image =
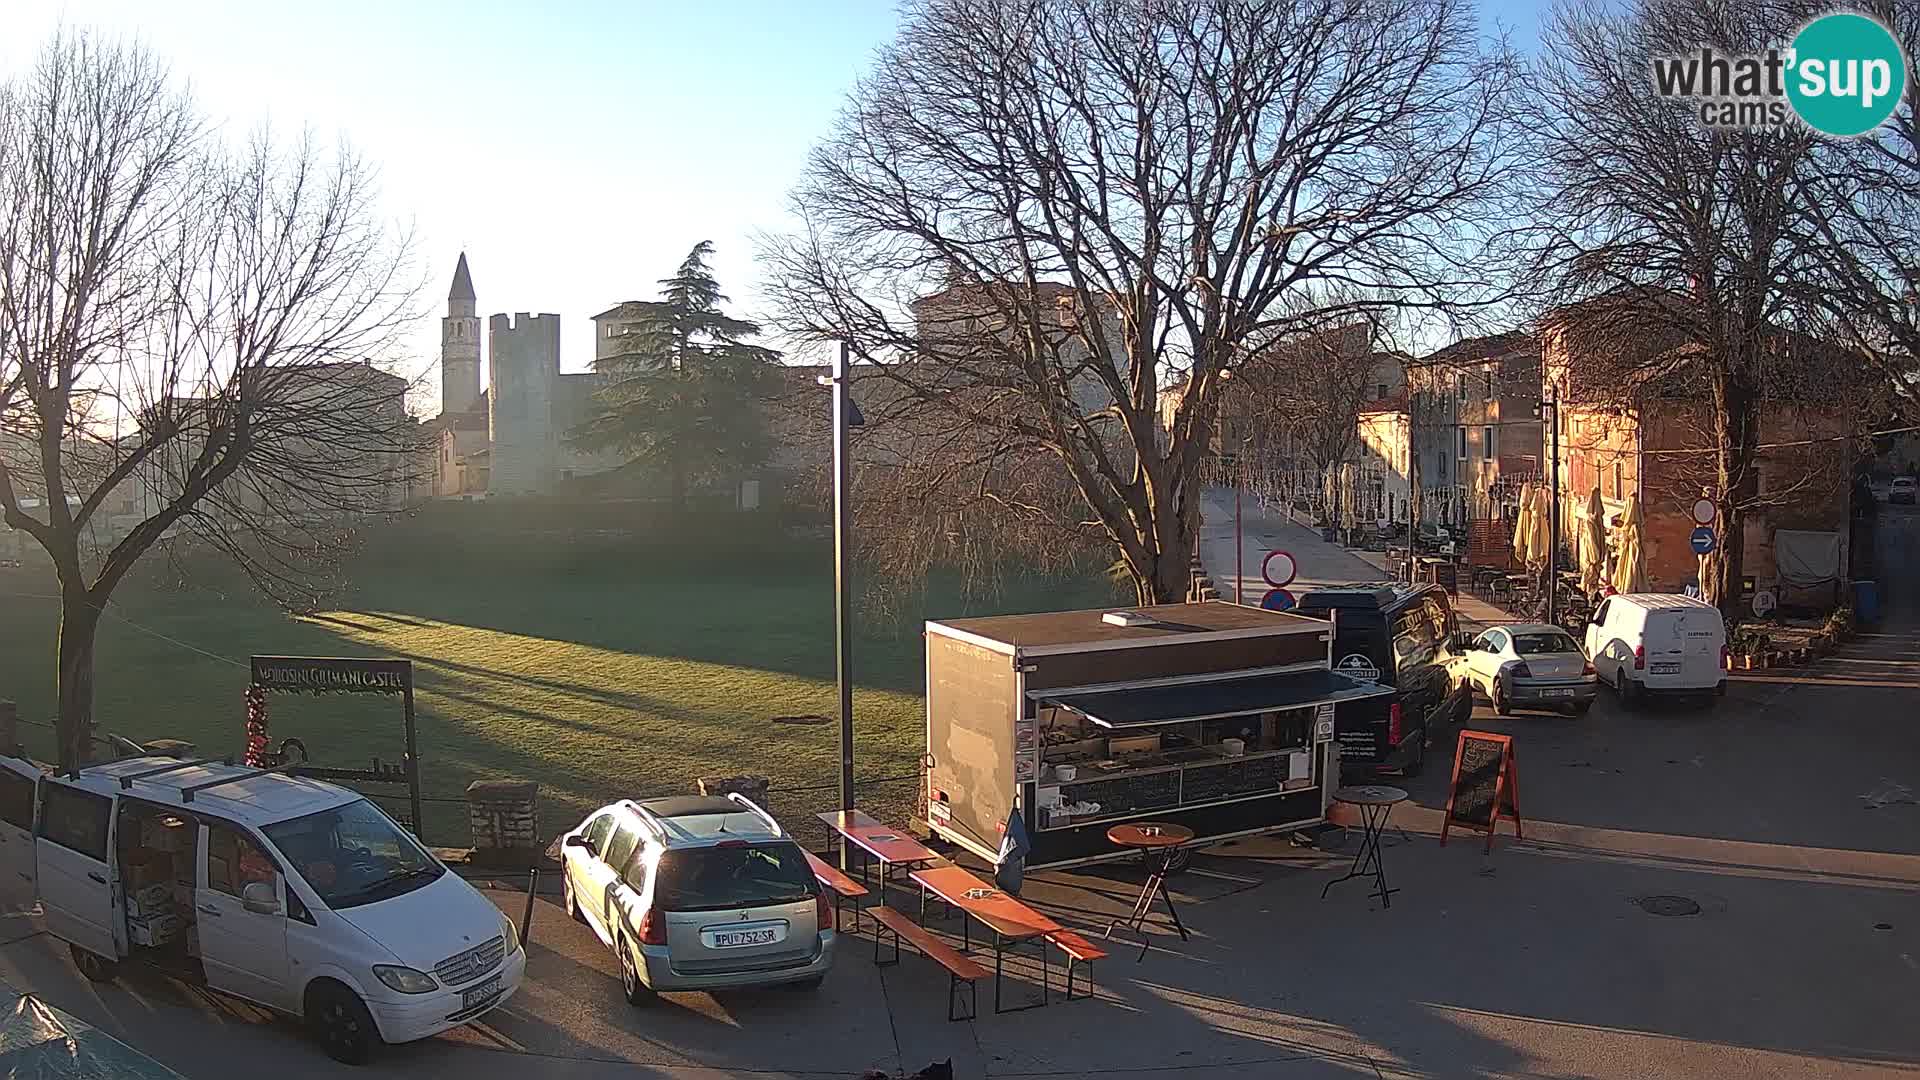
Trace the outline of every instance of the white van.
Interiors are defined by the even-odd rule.
[[[146,963],[182,979],[305,1019],[330,1055],[351,1065],[366,1061],[378,1044],[417,1040],[465,1023],[511,998],[521,982],[526,957],[511,919],[446,867],[376,806],[347,788],[283,773],[157,756],[129,758],[56,775],[23,758],[0,756],[0,878],[16,893],[22,880],[37,894],[49,933],[68,942],[78,967],[89,979],[111,980],[122,961]]]
[[[1585,647],[1600,681],[1613,686],[1624,702],[1632,703],[1650,693],[1684,692],[1724,694],[1726,686],[1726,630],[1719,610],[1701,600],[1677,594],[1637,593],[1609,596],[1599,605],[1586,629]]]

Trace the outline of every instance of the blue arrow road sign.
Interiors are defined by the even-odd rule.
[[[1716,539],[1714,531],[1710,527],[1701,526],[1692,531],[1690,538],[1691,548],[1696,555],[1705,555],[1711,553],[1716,548]]]

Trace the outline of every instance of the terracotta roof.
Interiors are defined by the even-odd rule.
[[[1510,331],[1503,333],[1464,339],[1439,349],[1416,361],[1421,366],[1469,363],[1517,352],[1538,351],[1538,344],[1533,335],[1523,331]]]

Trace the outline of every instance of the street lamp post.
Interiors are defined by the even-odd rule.
[[[1546,620],[1550,625],[1557,622],[1557,587],[1560,502],[1559,417],[1559,391],[1555,385],[1552,399],[1547,405],[1549,428],[1549,541],[1546,566]]]
[[[839,788],[841,812],[852,811],[855,802],[853,733],[850,535],[850,473],[849,428],[863,424],[863,418],[850,396],[849,347],[844,341],[839,346],[829,376],[820,377],[819,382],[830,389],[832,396],[835,600],[835,660],[838,706],[840,764]],[[840,844],[841,869],[850,869],[847,844]]]
[[[849,348],[843,341],[838,350],[832,376],[834,459],[834,536],[835,570],[836,670],[838,701],[840,768],[840,809],[848,812],[854,808],[852,685],[851,681],[852,643],[850,616],[850,551],[849,430],[851,403],[849,392]],[[847,858],[842,844],[842,862]]]

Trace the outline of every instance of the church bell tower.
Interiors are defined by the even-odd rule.
[[[465,254],[459,256],[448,299],[447,315],[442,322],[442,414],[453,414],[465,412],[477,407],[481,391],[480,323],[476,313],[476,298]]]

